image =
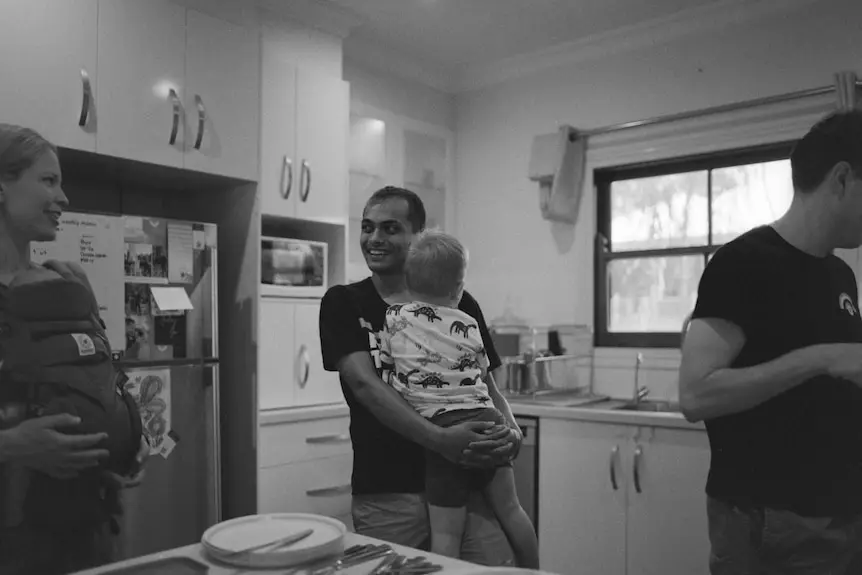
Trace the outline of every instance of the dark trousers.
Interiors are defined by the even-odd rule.
[[[711,550],[709,563],[711,575],[857,575],[862,572],[859,561],[862,556],[862,516],[846,518],[814,517],[803,517],[789,511],[760,507],[740,508],[709,497],[707,504]]]

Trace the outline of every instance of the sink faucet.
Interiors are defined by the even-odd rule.
[[[636,357],[636,364],[634,378],[633,396],[632,401],[635,406],[639,405],[640,401],[647,397],[650,391],[648,387],[639,385],[640,377],[640,370],[644,359],[642,353],[638,353]]]

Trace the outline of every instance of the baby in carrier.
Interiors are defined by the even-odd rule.
[[[104,432],[109,436],[101,446],[111,454],[97,468],[83,472],[73,479],[57,479],[36,471],[23,471],[26,492],[21,511],[26,525],[55,529],[95,527],[111,520],[119,511],[119,494],[102,479],[105,469],[120,475],[129,475],[135,471],[137,452],[141,444],[141,422],[134,401],[116,385],[117,374],[111,360],[111,352],[95,299],[85,275],[72,268],[76,277],[67,277],[48,268],[36,267],[17,275],[4,292],[0,292],[0,428],[12,427],[28,418],[66,413],[79,417],[82,422],[73,432],[84,434]]]

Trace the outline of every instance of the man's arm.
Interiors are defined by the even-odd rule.
[[[783,392],[793,388],[813,377],[827,373],[831,346],[813,346],[794,351],[769,362],[747,368],[733,368],[729,367],[742,349],[746,339],[743,332],[736,324],[720,319],[694,319],[691,324],[683,345],[679,382],[679,393],[681,409],[687,420],[694,422],[734,414],[753,408]]]
[[[359,315],[346,286],[334,286],[327,291],[320,303],[320,339],[324,369],[338,371],[344,384],[348,386],[357,400],[363,405],[383,424],[404,437],[422,446],[433,450],[454,461],[458,459],[467,444],[483,437],[479,432],[491,426],[489,422],[471,422],[444,429],[436,426],[421,416],[391,387],[380,378],[369,351],[369,337],[375,337],[362,327]]]
[[[494,405],[502,414],[509,428],[509,433],[501,438],[503,442],[492,450],[492,454],[500,456],[505,460],[516,458],[519,452],[523,438],[523,432],[517,424],[512,411],[510,405],[504,396],[499,392],[493,372],[489,372],[486,381],[488,391]]]
[[[405,401],[397,391],[381,380],[367,352],[355,352],[346,356],[339,362],[338,369],[342,379],[349,387],[358,401],[364,405],[373,415],[385,425],[404,437],[426,448],[440,453],[451,460],[457,461],[468,443],[485,438],[479,432],[492,426],[491,422],[472,422],[448,428],[436,426],[420,415]]]

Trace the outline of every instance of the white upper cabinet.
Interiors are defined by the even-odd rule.
[[[278,42],[268,42],[265,35],[263,43],[261,113],[264,120],[261,132],[261,166],[260,185],[263,214],[340,223],[347,220],[347,193],[348,177],[347,154],[349,126],[349,85],[340,78],[298,67],[284,45]]]
[[[185,133],[183,113],[186,35],[186,9],[166,0],[101,0],[99,4],[98,51],[99,80],[96,103],[98,125],[97,149],[99,153],[145,162],[182,168]]]
[[[187,128],[185,168],[255,181],[258,176],[258,145],[260,80],[259,73],[259,35],[250,30],[189,10],[187,15],[184,107],[186,111]]]
[[[261,170],[259,182],[262,210],[263,214],[285,217],[295,217],[295,204],[293,200],[298,186],[297,170],[294,164],[296,123],[296,68],[285,60],[282,53],[264,43],[262,53],[261,113],[264,120],[261,125]]]
[[[166,0],[101,0],[98,5],[98,87],[95,110],[97,125],[96,152],[145,162],[252,180],[258,177],[259,90],[259,36],[256,31],[216,19]]]
[[[0,65],[4,78],[0,101],[4,122],[22,125],[34,129],[57,145],[94,152],[96,144],[92,96],[95,95],[97,74],[97,0],[3,0],[4,17],[0,21]]]
[[[306,219],[346,221],[347,212],[349,110],[349,87],[347,83],[337,78],[301,69],[297,73],[297,146],[299,174],[299,187],[295,199],[297,216]]]

